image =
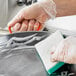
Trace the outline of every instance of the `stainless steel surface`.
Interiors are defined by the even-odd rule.
[[[44,39],[43,36],[46,38],[48,35],[48,32],[25,32],[21,33],[16,33],[8,35],[2,36],[0,38],[0,42],[3,41],[2,43],[4,43],[4,42],[7,43],[6,45],[3,45],[2,49],[0,45],[0,75],[7,76],[47,76],[44,68],[43,65],[40,60],[38,56],[37,55],[36,49],[34,48],[34,44],[35,44],[41,40]],[[34,41],[29,43],[26,45],[19,45],[16,47],[12,47],[12,45],[11,43],[8,47],[7,44],[10,42],[10,39],[13,43],[13,40],[19,42],[23,42],[21,43],[29,41],[31,39],[35,37],[38,37],[37,41],[35,38]],[[45,36],[46,34],[46,37]],[[1,40],[2,39],[4,40]]]
[[[8,0],[0,0],[0,27],[4,27],[7,23],[8,17]]]
[[[25,0],[18,0],[16,1],[19,6],[23,6],[25,4]]]
[[[36,50],[33,45],[34,45],[38,42],[33,42],[33,43],[27,46],[23,45],[21,46],[11,47],[12,44],[11,43],[9,47],[2,45],[5,46],[1,48],[1,45],[0,48],[0,75],[7,76],[49,76],[49,75],[46,74],[45,69],[42,63],[41,62],[39,57],[36,51]],[[19,41],[20,38],[20,41],[26,40],[22,38],[24,37],[28,37],[28,38],[36,35],[41,37],[42,36],[46,35],[46,37],[51,33],[45,32],[24,32],[22,33],[18,33],[10,34],[2,36],[0,36],[0,44],[5,43],[11,39],[11,38],[16,37],[18,38],[14,40]],[[73,74],[71,75],[76,76],[76,65],[70,65],[66,64],[63,66],[51,75],[50,76],[60,76],[62,75],[63,76],[67,74],[68,75]],[[33,36],[30,36],[31,35]]]
[[[0,28],[0,35],[4,35],[9,34],[9,31],[4,29]]]
[[[11,50],[8,51],[10,52],[6,52],[10,54],[3,53],[1,54],[0,52],[0,74],[4,76],[46,76],[46,73],[42,64],[38,57],[35,49],[28,49],[18,50],[20,49],[15,50],[11,49]],[[11,52],[9,51],[14,50]]]

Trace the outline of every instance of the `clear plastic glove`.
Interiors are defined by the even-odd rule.
[[[54,61],[59,61],[71,64],[76,64],[76,38],[74,37],[69,37],[67,38],[62,41],[61,42],[57,47],[52,47],[54,48],[50,50],[54,50],[51,52],[51,57],[52,55],[51,60]]]
[[[20,11],[8,24],[8,26],[11,26],[12,27],[14,31],[37,31],[37,29],[39,26],[40,25],[41,26],[40,30],[42,30],[44,26],[43,25],[45,22],[46,21],[51,18],[54,18],[56,15],[56,6],[54,2],[52,1],[54,0],[43,0],[43,1],[35,3],[29,6],[24,8],[21,10]]]

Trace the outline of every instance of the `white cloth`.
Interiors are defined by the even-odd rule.
[[[66,35],[70,35],[73,36],[71,35],[76,36],[76,15],[71,16],[59,17],[53,20],[49,20],[46,24],[47,29],[49,29],[49,31],[53,32],[57,30],[61,30],[62,33]]]

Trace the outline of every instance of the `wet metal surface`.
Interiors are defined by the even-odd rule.
[[[49,36],[49,33],[47,32],[25,32],[21,33],[17,33],[9,35],[1,36],[0,37],[0,76],[48,76],[50,75],[45,74],[48,72],[46,72],[44,67],[41,61],[39,56],[38,55],[34,46],[35,44]],[[61,68],[56,71],[51,75],[50,76],[72,76],[76,76],[76,65],[72,65],[66,64],[65,65],[61,67]]]

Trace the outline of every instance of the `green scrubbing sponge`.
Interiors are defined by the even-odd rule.
[[[63,37],[59,31],[57,31],[42,41],[36,44],[35,46],[38,53],[43,63],[46,70],[49,74],[51,74],[61,67],[63,64],[64,66],[64,62],[51,62],[50,58],[51,60],[51,54],[50,56],[51,49],[53,46],[57,46],[64,38]]]

